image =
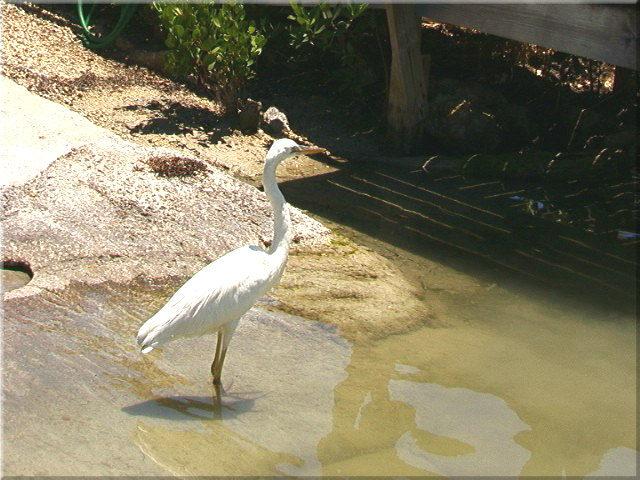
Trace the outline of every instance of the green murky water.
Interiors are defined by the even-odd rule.
[[[630,308],[613,309],[587,299],[538,288],[534,282],[478,281],[483,287],[470,294],[461,284],[476,280],[473,269],[456,268],[454,276],[461,279],[460,287],[448,280],[444,289],[420,253],[346,227],[342,231],[391,258],[406,276],[424,287],[425,313],[433,302],[441,305],[437,327],[427,327],[375,341],[353,343],[341,337],[335,329],[292,316],[254,310],[242,321],[228,353],[224,376],[226,391],[223,407],[213,408],[208,372],[215,341],[213,337],[174,343],[145,357],[135,348],[134,335],[139,325],[163,303],[171,289],[143,284],[125,288],[106,285],[6,303],[3,327],[3,471],[5,475],[315,475],[562,476],[574,477],[635,475],[638,455],[636,432],[636,319]],[[620,284],[635,292],[635,286],[622,274]]]

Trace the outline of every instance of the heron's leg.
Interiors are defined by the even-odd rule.
[[[216,413],[219,417],[220,413],[220,408],[222,405],[222,389],[220,384],[213,383],[213,408],[214,418],[216,417]]]
[[[223,330],[219,330],[217,336],[217,343],[213,361],[211,367],[211,372],[214,379],[214,384],[216,376],[216,371],[218,370],[217,366],[220,361],[220,358],[222,354],[223,336],[224,338]]]
[[[221,353],[215,366],[215,370],[213,374],[214,376],[213,381],[214,385],[221,385],[221,375],[224,362],[226,356],[227,348],[221,346]]]

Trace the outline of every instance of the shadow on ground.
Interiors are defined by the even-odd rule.
[[[180,135],[192,134],[197,131],[206,133],[206,140],[202,142],[205,146],[219,141],[225,136],[230,135],[233,131],[233,120],[227,117],[219,115],[206,108],[192,105],[186,106],[174,101],[162,101],[154,100],[144,105],[134,104],[121,107],[122,110],[135,111],[146,110],[153,116],[129,128],[133,134]]]

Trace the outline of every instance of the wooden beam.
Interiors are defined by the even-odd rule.
[[[386,8],[392,55],[387,116],[387,141],[391,147],[404,153],[411,153],[419,147],[423,139],[427,110],[427,82],[421,48],[420,37],[421,39],[420,19],[415,13],[414,5],[398,4],[387,4]]]
[[[638,41],[635,5],[591,5],[581,4],[561,5],[555,4],[477,5],[427,4],[415,5],[417,15],[440,22],[463,26],[499,36],[609,63],[632,69],[637,70],[637,51]]]

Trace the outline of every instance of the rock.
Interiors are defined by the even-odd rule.
[[[268,133],[272,135],[280,135],[290,128],[286,115],[275,107],[271,106],[262,114],[263,125],[263,129]]]
[[[0,162],[0,185],[16,185],[27,181],[37,175],[58,157],[66,153],[72,148],[82,145],[90,138],[115,137],[113,133],[92,123],[85,118],[61,105],[33,94],[6,77],[1,77],[1,95],[2,162]]]
[[[35,276],[28,286],[5,294],[5,300],[14,295],[30,295],[42,290],[60,290],[75,282],[94,284],[111,281],[122,285],[137,277],[150,279],[185,278],[193,275],[202,267],[230,249],[247,244],[258,244],[261,237],[272,235],[271,207],[262,192],[213,168],[203,169],[201,161],[167,149],[152,149],[127,142],[114,135],[72,150],[55,161],[33,180],[23,185],[3,188],[3,227],[4,239],[0,253],[3,259],[29,264]],[[329,238],[329,230],[292,207],[293,235],[302,239],[302,244],[320,244]]]
[[[240,130],[245,133],[253,133],[257,132],[261,119],[262,103],[248,98],[247,99],[239,101],[239,106],[238,121]]]

